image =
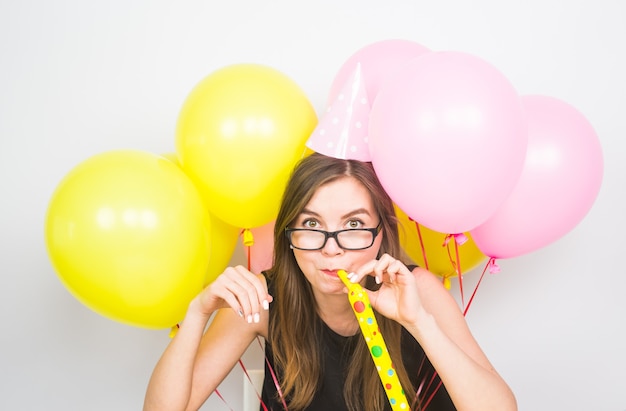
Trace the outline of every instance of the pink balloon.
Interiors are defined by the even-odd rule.
[[[270,268],[273,264],[273,249],[274,243],[273,234],[275,222],[273,221],[269,223],[250,229],[253,236],[254,244],[249,248],[250,264],[250,270],[254,273],[259,273]]]
[[[506,78],[490,64],[474,56],[458,52],[430,52],[413,59],[402,67],[380,91],[372,107],[369,125],[369,142],[373,165],[385,189],[400,208],[413,219],[435,231],[446,233],[460,233],[468,231],[485,222],[510,193],[521,173],[527,145],[527,133],[524,113],[518,94]]]
[[[471,235],[477,245],[486,255],[497,258],[509,258],[525,254],[550,244],[564,235],[576,226],[589,211],[600,189],[603,173],[603,157],[600,143],[592,126],[582,114],[573,107],[555,98],[543,96],[524,96],[522,100],[528,116],[529,138],[528,149],[522,174],[512,193],[493,215],[483,224],[472,231]]]
[[[355,72],[358,64],[360,63],[366,91],[369,101],[373,101],[385,79],[391,75],[401,66],[409,61],[413,58],[430,51],[429,49],[414,41],[395,39],[390,39],[372,43],[358,50],[345,61],[336,75],[331,86],[328,98],[328,105],[332,104]]]

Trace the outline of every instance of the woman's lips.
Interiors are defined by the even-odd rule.
[[[322,269],[321,271],[325,274],[329,276],[336,277],[338,277],[337,271],[339,270],[337,269]]]

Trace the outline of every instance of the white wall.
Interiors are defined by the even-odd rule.
[[[66,291],[50,266],[43,238],[44,214],[53,188],[69,170],[90,156],[111,149],[132,148],[159,153],[174,151],[174,125],[183,100],[197,81],[221,66],[241,62],[263,63],[279,69],[301,85],[320,113],[334,74],[349,55],[367,43],[388,38],[407,38],[435,50],[467,51],[494,63],[523,94],[547,94],[574,104],[591,122],[600,136],[605,156],[605,176],[601,192],[591,212],[572,232],[544,249],[522,257],[500,261],[502,272],[484,279],[467,319],[491,360],[516,392],[521,410],[626,410],[626,297],[626,272],[624,260],[626,149],[622,139],[626,136],[626,3],[621,0],[572,1],[548,0],[503,1],[499,0],[390,0],[244,1],[134,1],[24,0],[0,3],[0,284],[0,409],[99,410],[140,410],[147,380],[168,339],[167,331],[144,330],[116,323],[85,308]],[[220,389],[229,406],[212,397],[205,409],[241,411],[241,375],[236,373]],[[259,348],[254,346],[244,360],[251,369],[263,363]],[[467,273],[464,284],[465,293],[470,291],[479,273]],[[241,248],[234,259],[245,261]]]

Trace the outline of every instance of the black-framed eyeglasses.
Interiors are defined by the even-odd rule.
[[[345,229],[331,232],[322,230],[294,228],[286,228],[285,233],[291,246],[296,249],[309,251],[322,249],[325,245],[329,238],[334,238],[340,248],[347,250],[361,250],[366,249],[372,246],[376,237],[382,228],[382,221],[374,228]]]

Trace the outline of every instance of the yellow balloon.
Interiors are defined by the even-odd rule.
[[[283,191],[295,163],[304,156],[306,141],[317,123],[317,117],[311,103],[297,84],[280,72],[272,68],[256,64],[236,64],[219,69],[199,82],[186,99],[179,115],[176,132],[176,150],[183,169],[197,185],[205,198],[212,214],[229,224],[237,227],[246,228],[261,226],[275,219]]]
[[[213,215],[210,215],[211,224],[209,233],[210,243],[210,258],[204,282],[205,286],[213,281],[218,275],[222,273],[229,264],[235,250],[241,229],[231,225],[221,220]],[[161,155],[180,167],[180,164],[176,153],[165,153]]]
[[[211,242],[210,251],[210,258],[204,281],[205,286],[212,282],[218,276],[229,266],[237,244],[241,230],[213,216],[211,218],[211,226],[209,234]]]
[[[169,152],[171,153],[165,153],[161,154],[161,156],[169,160],[173,163],[179,167],[181,167],[181,165],[179,161],[178,156],[175,152],[173,153]]]
[[[419,234],[415,223],[401,209],[396,206],[396,212],[399,222],[400,241],[405,251],[416,263],[422,267],[428,266],[429,271],[446,279],[457,276],[460,268],[462,276],[473,269],[486,260],[487,258],[478,248],[472,239],[469,233],[464,233],[468,240],[463,245],[456,245],[458,252],[458,262],[455,247],[451,239],[446,247],[444,243],[448,234],[435,231],[419,224]]]
[[[209,240],[210,220],[197,189],[180,168],[161,156],[134,150],[119,150],[93,156],[72,169],[59,184],[51,197],[45,220],[45,237],[48,254],[60,279],[69,291],[83,304],[105,317],[134,326],[149,328],[168,328],[180,321],[183,317],[189,302],[203,287],[209,258]]]

